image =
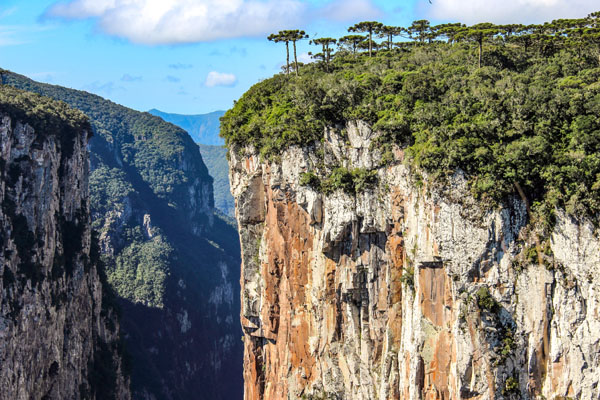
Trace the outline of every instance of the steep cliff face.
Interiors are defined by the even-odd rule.
[[[36,82],[17,74],[5,73],[5,83],[64,101],[88,115],[95,136],[89,142],[91,163],[90,184],[90,209],[93,227],[99,232],[102,259],[105,263],[109,282],[119,297],[123,311],[122,324],[128,352],[132,360],[131,385],[134,399],[230,399],[242,396],[241,366],[242,354],[241,332],[237,319],[239,300],[233,294],[238,292],[239,258],[239,243],[235,229],[214,213],[212,180],[196,145],[185,131],[152,115],[135,111],[88,93]]]
[[[3,250],[0,254],[0,388],[0,399],[130,399],[128,378],[124,376],[120,352],[118,319],[106,291],[107,286],[98,267],[98,248],[92,244],[88,194],[88,154],[86,148],[91,130],[83,114],[70,109],[66,105],[3,86],[0,90],[0,203],[0,240]]]
[[[395,162],[381,168],[381,155],[370,145],[377,136],[365,123],[350,123],[342,129],[326,129],[323,141],[304,148],[289,147],[276,162],[261,161],[255,148],[231,146],[230,176],[242,246],[242,323],[244,330],[245,399],[505,399],[562,398],[595,399],[600,398],[600,317],[600,243],[597,230],[588,221],[575,221],[559,211],[550,238],[539,238],[535,227],[529,224],[527,206],[517,195],[501,208],[488,210],[472,199],[464,177],[458,172],[443,186],[427,178],[415,179],[406,165],[402,148],[393,148]],[[323,177],[338,167],[375,169],[374,183],[355,190],[334,190],[325,194],[299,183],[309,183],[306,173],[320,170]]]

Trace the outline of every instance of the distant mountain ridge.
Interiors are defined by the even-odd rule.
[[[224,115],[226,111],[215,111],[207,114],[187,115],[168,113],[156,109],[152,109],[147,112],[164,120],[178,126],[187,131],[195,142],[210,145],[215,145],[220,146],[224,145],[224,140],[219,136],[220,124],[220,117]]]
[[[226,155],[228,150],[223,146],[215,146],[198,143],[202,157],[208,169],[209,173],[213,178],[213,183],[214,203],[215,207],[226,215],[231,217],[235,217],[235,202],[230,190],[229,177],[229,170],[228,161]]]
[[[224,115],[224,111],[216,111],[206,114],[192,115],[172,114],[153,109],[148,112],[187,131],[194,140],[199,146],[202,157],[213,179],[214,203],[215,207],[228,216],[233,217],[235,213],[234,199],[230,192],[228,164],[226,157],[227,150],[223,146],[225,141],[219,136],[220,128],[220,122],[219,118]]]

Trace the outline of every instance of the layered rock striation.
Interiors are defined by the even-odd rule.
[[[516,195],[501,207],[488,209],[471,197],[465,177],[459,172],[443,184],[411,172],[401,148],[394,147],[394,162],[383,165],[380,154],[371,144],[378,134],[363,122],[352,122],[339,129],[326,129],[323,140],[306,147],[291,147],[273,161],[263,161],[253,147],[230,146],[230,177],[242,245],[241,310],[245,349],[244,360],[245,399],[531,399],[600,399],[600,242],[596,228],[587,220],[576,221],[559,210],[551,234],[543,238],[529,220],[527,200]],[[338,169],[376,171],[372,184],[322,191],[316,182]]]
[[[130,399],[128,379],[125,375],[121,356],[118,319],[98,261],[98,249],[92,239],[88,195],[89,162],[86,148],[91,132],[87,119],[82,114],[49,99],[3,86],[0,90],[0,204],[0,242],[2,246],[0,259],[0,399]]]

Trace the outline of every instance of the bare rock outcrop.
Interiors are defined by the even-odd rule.
[[[2,250],[0,257],[0,399],[129,399],[129,380],[124,373],[120,350],[118,319],[98,268],[98,248],[92,241],[88,201],[88,155],[86,147],[91,131],[83,115],[69,109],[65,105],[44,100],[42,106],[28,103],[42,98],[4,87],[4,95],[14,99],[22,97],[24,105],[0,102],[0,204],[0,239]]]
[[[417,181],[404,162],[402,149],[395,147],[393,163],[382,166],[380,154],[370,145],[377,134],[361,122],[325,131],[324,141],[305,148],[291,147],[276,162],[262,161],[252,147],[230,149],[230,179],[242,245],[242,319],[245,349],[244,361],[245,399],[529,399],[600,399],[600,257],[600,239],[591,222],[574,220],[558,210],[556,223],[540,256],[536,243],[536,229],[529,224],[526,206],[517,195],[501,208],[487,209],[474,200],[460,171],[442,185],[425,177]],[[376,170],[377,184],[352,193],[336,189],[326,194],[299,183],[304,173],[316,171],[322,179],[336,167]]]

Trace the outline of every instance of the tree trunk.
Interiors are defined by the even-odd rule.
[[[329,72],[328,58],[327,55],[327,48],[325,43],[322,44],[323,61],[325,62],[326,66],[326,72]]]
[[[481,40],[477,43],[479,43],[479,57],[478,67],[481,68],[482,54],[482,40]]]
[[[372,29],[369,29],[369,57],[372,57]]]
[[[286,71],[287,75],[289,75],[290,69],[289,60],[290,56],[289,51],[289,41],[286,41],[286,50],[287,54],[286,65]]]
[[[297,60],[296,43],[295,39],[293,42],[294,56],[295,67],[296,75],[297,77],[299,74],[299,68]]]

